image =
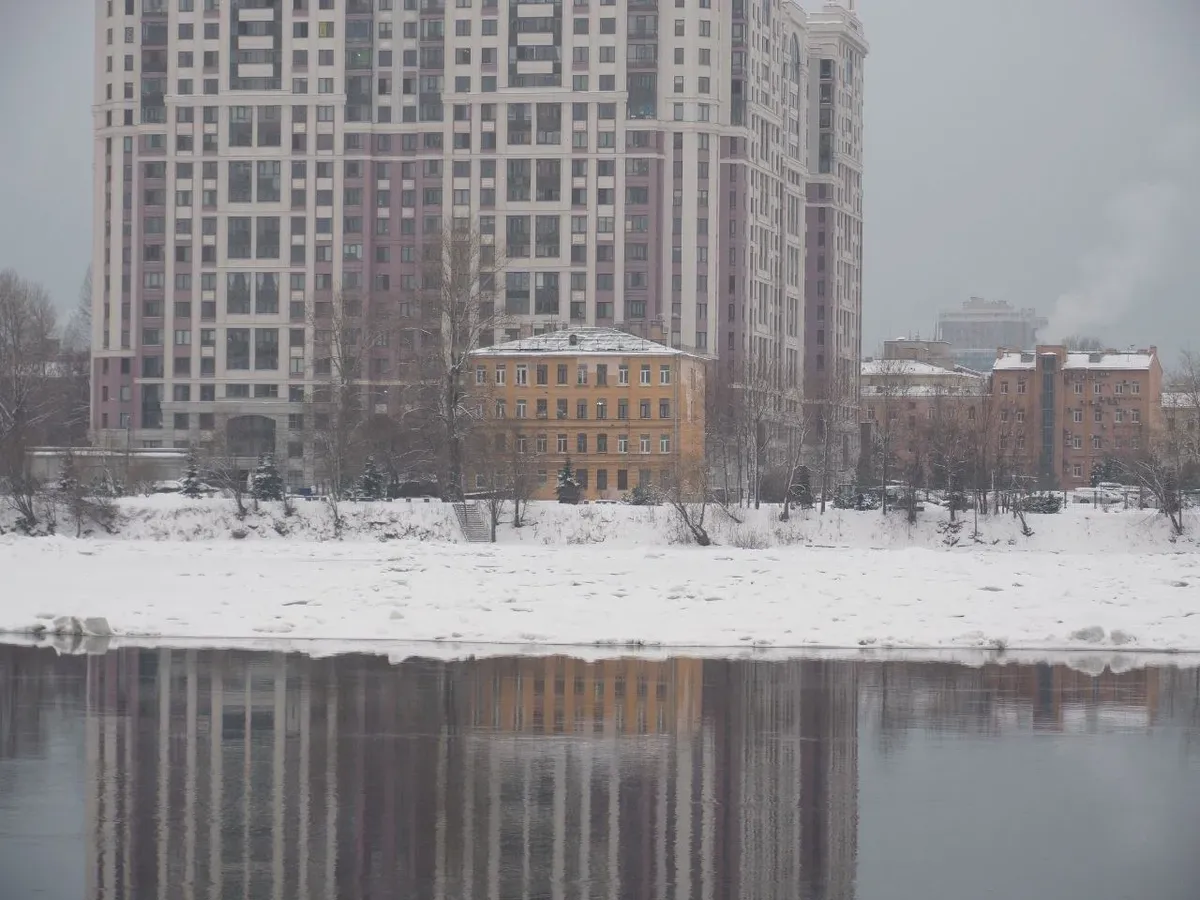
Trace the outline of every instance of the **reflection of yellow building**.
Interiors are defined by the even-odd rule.
[[[701,715],[702,685],[702,662],[691,658],[656,661],[640,659],[615,659],[593,662],[557,657],[480,660],[473,670],[472,721],[475,726],[509,732],[595,734],[690,734],[698,727]]]
[[[500,470],[515,464],[527,467],[533,480],[533,499],[555,499],[556,474],[570,458],[585,499],[616,499],[638,485],[660,488],[693,480],[703,467],[705,415],[705,361],[699,357],[610,328],[580,327],[546,333],[475,351],[471,389],[483,413],[482,446],[471,472],[471,488],[484,489],[493,486]]]

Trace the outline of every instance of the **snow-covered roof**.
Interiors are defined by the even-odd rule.
[[[556,330],[475,350],[474,356],[528,355],[532,354],[563,355],[683,355],[683,351],[615,329],[603,327],[582,326]]]
[[[865,385],[861,391],[865,399],[886,395],[890,397],[982,397],[985,393],[985,383],[971,380],[956,384],[903,383],[892,386],[876,385]]]
[[[886,376],[898,376],[917,377],[921,376],[938,377],[958,377],[966,379],[983,378],[981,374],[962,366],[946,368],[915,360],[899,359],[875,359],[862,362],[861,374],[865,377]]]
[[[1068,352],[1062,366],[1062,370],[1125,370],[1129,371],[1150,370],[1154,356],[1153,352],[1144,350],[1130,351],[1110,351],[1097,352]],[[1037,354],[1025,352],[1006,352],[993,363],[993,371],[1028,371],[1034,369]]]

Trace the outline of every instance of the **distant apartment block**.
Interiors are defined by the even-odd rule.
[[[1133,351],[1072,352],[1059,345],[1039,345],[1033,351],[999,350],[986,374],[953,363],[944,343],[903,340],[886,343],[884,357],[862,363],[864,424],[876,443],[886,439],[892,456],[902,463],[937,429],[960,429],[965,439],[995,442],[990,452],[1005,478],[1015,475],[1047,488],[1068,489],[1088,484],[1093,472],[1110,459],[1127,459],[1147,449],[1152,436],[1166,419],[1185,431],[1191,423],[1187,402],[1178,395],[1163,395],[1163,373],[1154,347]]]
[[[1030,351],[1038,344],[1038,329],[1046,327],[1047,321],[1030,308],[1018,309],[1003,301],[972,297],[958,309],[939,313],[936,338],[949,344],[956,363],[978,371],[989,371],[999,348]]]
[[[1133,455],[1146,448],[1151,434],[1162,425],[1163,372],[1155,347],[1133,351],[1070,352],[1060,346],[1038,346],[1034,352],[1003,351],[994,362],[991,388],[1000,427],[999,439],[1022,469],[1049,487],[1069,488],[1087,485],[1093,470],[1107,459]]]
[[[914,339],[899,339],[885,342],[883,357],[864,360],[861,367],[861,398],[864,438],[870,446],[870,458],[881,473],[884,467],[879,456],[884,444],[889,457],[888,467],[909,462],[930,430],[949,426],[969,431],[982,425],[987,413],[989,376],[956,364],[947,343]]]
[[[695,489],[704,467],[705,435],[705,360],[701,357],[612,329],[588,327],[555,331],[482,349],[473,354],[475,400],[479,417],[478,451],[470,455],[469,487],[480,490],[510,481],[506,467],[522,467],[522,476],[532,484],[531,499],[555,500],[558,473],[569,459],[584,499],[618,499],[636,487],[667,491],[677,484]]]
[[[852,6],[829,4],[809,14],[791,2],[608,0],[554,2],[407,0],[96,0],[93,433],[102,446],[169,447],[200,443],[227,428],[236,455],[286,451],[289,481],[313,483],[315,461],[301,411],[319,380],[319,319],[345,300],[364,316],[380,306],[402,310],[423,287],[422,251],[448,225],[472,228],[506,265],[496,278],[497,299],[514,325],[495,341],[564,325],[619,328],[645,335],[661,332],[670,347],[721,359],[720,376],[732,385],[760,375],[776,390],[802,390],[805,375],[856,377],[861,333],[863,30]],[[411,340],[397,339],[372,349],[365,381],[396,380]]]

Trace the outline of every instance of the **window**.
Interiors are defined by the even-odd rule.
[[[528,367],[524,364],[520,364],[515,367],[515,385],[524,386],[528,384]]]
[[[1073,423],[1081,423],[1083,420],[1083,409],[1075,409],[1072,411],[1073,419]]]
[[[648,454],[651,452],[651,437],[647,434],[640,435],[639,448],[641,453]]]
[[[651,385],[651,369],[650,365],[642,365],[640,371],[640,385]]]
[[[1073,386],[1074,393],[1077,395],[1083,394],[1083,382],[1075,382]]]
[[[588,364],[579,364],[577,367],[577,385],[584,386],[588,384]]]
[[[671,438],[669,434],[664,434],[660,436],[660,445],[659,447],[660,453],[666,454],[671,452]]]
[[[506,366],[502,365],[497,365],[495,371],[495,385],[506,385]]]
[[[629,385],[629,368],[628,364],[620,364],[618,368],[618,385]]]
[[[660,385],[671,385],[671,367],[668,365],[660,365]]]
[[[1102,384],[1097,381],[1094,385],[1093,390],[1094,394],[1099,395],[1102,393]]]
[[[564,433],[557,435],[557,440],[556,444],[558,453],[563,454],[567,453],[568,443],[568,436]]]
[[[670,400],[664,399],[660,399],[659,404],[659,419],[667,419],[671,418],[671,404]]]

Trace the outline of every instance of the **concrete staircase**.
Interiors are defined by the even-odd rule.
[[[491,542],[491,531],[487,516],[481,505],[475,501],[467,501],[452,503],[462,533],[468,542]]]

